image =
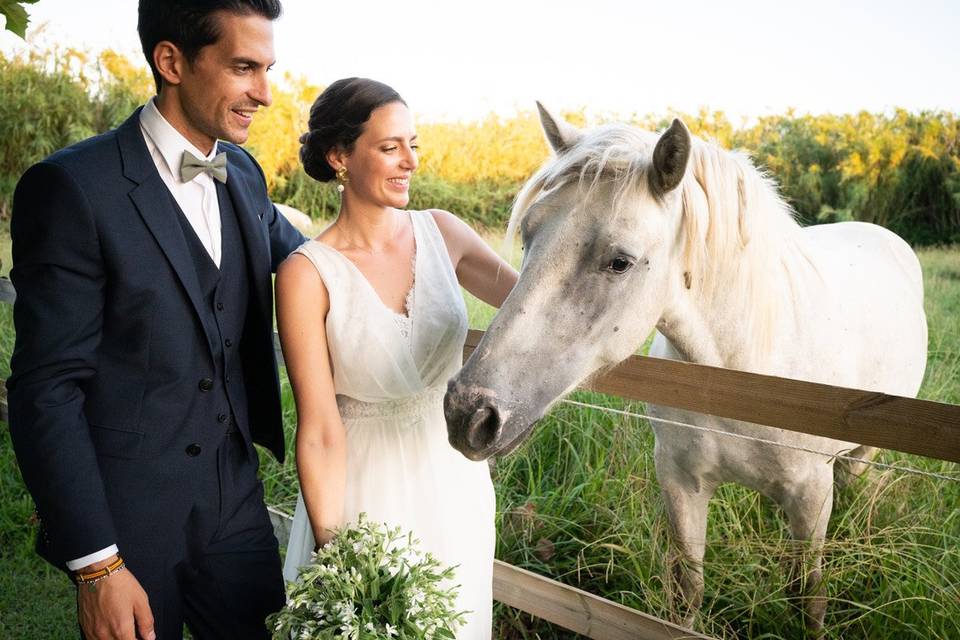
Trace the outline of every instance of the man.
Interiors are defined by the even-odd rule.
[[[238,144],[245,142],[254,113],[271,102],[266,73],[274,62],[272,24],[281,11],[279,0],[140,0],[138,30],[159,94],[117,129],[58,152],[26,171],[15,192],[12,223],[16,342],[8,385],[10,426],[20,467],[41,519],[37,552],[77,580],[79,625],[87,638],[181,638],[184,620],[197,638],[267,637],[263,618],[285,602],[278,550],[263,500],[254,441],[283,458],[283,438],[272,332],[271,271],[304,239],[270,204],[260,168]]]

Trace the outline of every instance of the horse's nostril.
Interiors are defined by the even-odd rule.
[[[467,441],[472,449],[479,451],[486,449],[496,440],[500,433],[501,421],[499,413],[495,406],[485,405],[476,411],[470,420],[467,431]]]

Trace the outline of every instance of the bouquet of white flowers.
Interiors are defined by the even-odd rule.
[[[333,540],[315,553],[311,563],[301,568],[297,581],[287,585],[287,606],[267,619],[267,624],[272,629],[274,640],[343,639],[357,640],[454,639],[456,630],[463,622],[465,612],[455,612],[456,588],[447,587],[454,574],[454,568],[443,568],[432,554],[422,552],[412,534],[370,521],[361,513],[356,523],[338,530]]]

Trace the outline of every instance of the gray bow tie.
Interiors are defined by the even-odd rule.
[[[227,162],[225,152],[218,153],[211,161],[208,161],[198,158],[189,151],[184,151],[181,159],[180,172],[181,181],[186,182],[191,181],[202,172],[206,172],[214,178],[222,183],[226,183],[227,179]]]

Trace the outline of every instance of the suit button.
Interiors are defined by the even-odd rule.
[[[218,311],[223,311],[224,309],[224,304],[221,302],[217,302],[216,307]]]
[[[220,413],[217,417],[217,421],[220,423],[224,423],[226,422],[228,418],[227,414],[223,413]]]
[[[201,452],[201,448],[199,444],[193,443],[186,447],[185,451],[188,456],[194,457],[198,456]]]
[[[205,392],[210,391],[213,387],[213,381],[208,378],[204,378],[199,381],[199,390]]]
[[[228,338],[224,342],[225,346],[229,348],[230,347],[233,345],[232,340]]]

